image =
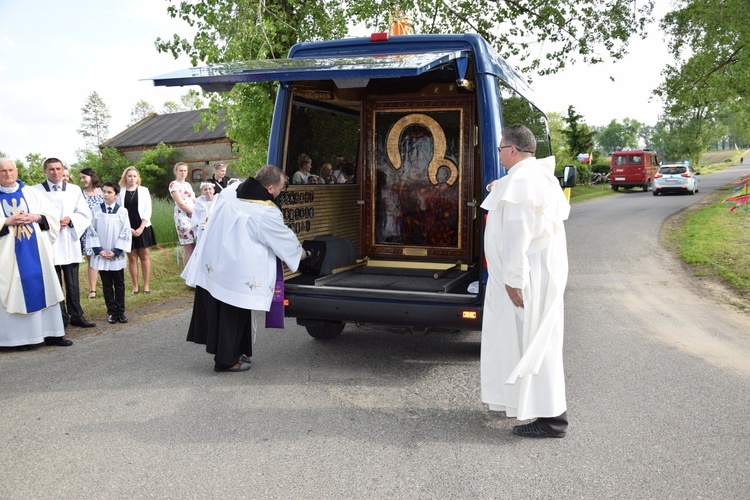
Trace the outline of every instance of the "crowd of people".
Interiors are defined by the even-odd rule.
[[[68,168],[58,158],[48,158],[43,164],[46,180],[30,187],[18,179],[16,163],[3,157],[0,161],[0,251],[4,262],[13,263],[0,274],[0,294],[3,298],[0,313],[0,346],[27,350],[39,344],[70,346],[73,342],[64,335],[68,325],[84,328],[96,327],[86,317],[80,300],[79,265],[85,261],[87,266],[88,300],[97,299],[97,282],[100,278],[109,323],[126,323],[124,269],[128,269],[133,285],[131,294],[150,293],[151,262],[149,249],[158,243],[151,223],[152,203],[150,191],[142,185],[139,170],[133,166],[126,167],[119,181],[102,182],[94,169],[84,168],[79,173],[80,187],[73,182]],[[212,209],[215,193],[227,187],[226,163],[218,162],[209,181],[202,184],[202,195],[196,200],[191,185],[186,182],[187,164],[180,162],[174,166],[175,180],[168,187],[175,201],[175,228],[183,247],[185,264],[189,259],[196,236],[202,233]]]

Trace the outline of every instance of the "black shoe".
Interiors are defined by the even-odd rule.
[[[513,426],[513,434],[523,437],[544,438],[562,438],[566,436],[566,431],[555,431],[551,429],[545,424],[534,421],[528,424]]]
[[[114,324],[117,323],[117,315],[111,314],[109,314],[108,317],[108,321],[110,324]]]
[[[45,337],[45,345],[64,346],[72,346],[73,342],[63,337]]]
[[[123,314],[121,314],[117,316],[117,321],[119,321],[121,323],[127,323],[128,321],[127,317]]]
[[[83,328],[92,328],[96,326],[95,323],[90,322],[87,320],[82,316],[80,318],[76,319],[71,319],[69,324],[75,326],[77,326]]]

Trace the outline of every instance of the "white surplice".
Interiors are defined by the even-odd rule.
[[[530,158],[514,165],[506,176],[498,181],[481,206],[488,212],[485,234],[485,255],[488,266],[489,278],[485,296],[482,331],[481,364],[482,401],[495,411],[505,411],[507,416],[525,420],[540,417],[555,417],[566,411],[566,402],[562,352],[564,324],[563,296],[568,274],[566,239],[563,222],[569,215],[570,207],[554,174],[554,156],[542,159]],[[513,306],[505,289],[505,285],[522,290],[524,309]]]
[[[236,183],[223,190],[221,196],[217,197],[210,221],[206,228],[182,274],[188,286],[199,286],[208,291],[213,298],[236,307],[249,310],[268,311],[272,301],[277,278],[276,255],[294,272],[300,264],[301,246],[295,234],[285,226],[281,212],[273,202],[237,199],[236,191],[240,184]]]
[[[70,224],[66,227],[61,229],[54,245],[55,265],[64,265],[82,262],[82,255],[80,239],[91,224],[92,214],[80,188],[73,183],[65,183],[65,190],[47,191],[43,184],[47,183],[51,187],[47,180],[32,187],[43,193],[47,198],[58,210],[57,216],[60,220],[67,216],[70,217]]]
[[[116,212],[108,213],[99,206],[95,207],[93,222],[87,233],[86,242],[86,250],[92,250],[98,247],[106,251],[121,250],[121,254],[112,259],[106,259],[98,254],[92,256],[90,262],[92,268],[102,271],[114,271],[124,269],[127,264],[127,253],[131,251],[132,237],[127,209],[115,203]]]

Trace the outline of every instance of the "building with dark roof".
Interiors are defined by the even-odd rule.
[[[213,174],[213,165],[219,161],[229,162],[238,156],[232,152],[232,145],[225,132],[226,122],[221,120],[215,129],[211,130],[203,126],[196,132],[194,125],[200,122],[201,113],[207,110],[194,110],[182,112],[163,114],[151,114],[100,145],[100,149],[115,148],[125,157],[134,162],[140,161],[144,151],[155,149],[159,142],[174,148],[179,152],[176,161],[183,161],[189,165],[190,170],[188,179],[196,184]]]

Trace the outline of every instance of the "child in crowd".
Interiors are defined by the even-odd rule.
[[[191,221],[193,232],[196,238],[196,241],[200,239],[213,209],[214,201],[214,184],[210,182],[203,182],[200,186],[202,195],[197,198],[195,207],[191,217]]]
[[[124,313],[125,309],[125,298],[124,269],[127,264],[126,253],[131,251],[131,243],[132,239],[128,213],[126,209],[116,202],[121,187],[115,182],[105,182],[102,186],[103,203],[92,210],[93,217],[91,225],[87,232],[86,243],[87,248],[93,250],[90,265],[99,271],[101,277],[105,302],[107,309],[109,323],[127,323],[127,319]]]

